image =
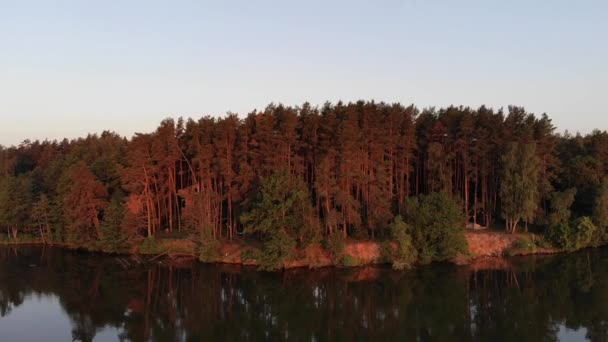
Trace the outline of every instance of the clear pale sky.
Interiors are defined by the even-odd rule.
[[[419,107],[457,105],[505,107],[510,104],[522,105],[535,114],[548,113],[559,130],[588,132],[595,128],[608,129],[608,1],[461,0],[355,1],[54,1],[0,0],[0,145],[17,144],[27,138],[35,139],[75,137],[109,129],[128,136],[137,131],[151,132],[164,117],[220,115],[230,111],[244,115],[255,108],[263,109],[270,102],[298,105],[308,101],[314,104],[361,99],[415,104]]]

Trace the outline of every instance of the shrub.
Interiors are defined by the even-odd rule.
[[[459,203],[447,193],[432,193],[428,195],[423,195],[410,199],[407,203],[404,211],[406,214],[406,221],[411,228],[411,235],[413,243],[418,253],[419,258],[422,263],[426,263],[434,261],[443,261],[451,259],[460,254],[468,254],[468,248],[464,233],[464,223],[466,220]]]
[[[154,237],[150,237],[143,240],[139,247],[139,253],[142,254],[159,254],[163,252],[162,248],[161,247]]]
[[[241,253],[241,259],[244,261],[254,261],[258,259],[260,257],[261,253],[259,250],[255,249],[248,249],[250,248],[243,250]]]
[[[550,212],[547,218],[549,225],[556,225],[565,222],[569,221],[571,216],[571,212],[570,208],[574,202],[577,191],[575,187],[562,192],[552,192],[550,200]]]
[[[389,227],[392,239],[395,241],[395,245],[390,241],[384,242],[381,246],[381,254],[383,259],[391,263],[394,269],[400,269],[409,268],[417,260],[417,252],[412,243],[411,237],[408,233],[409,229],[408,225],[402,220],[401,216],[396,216],[395,218]]]
[[[334,263],[338,264],[343,260],[346,243],[344,238],[341,233],[337,232],[328,236],[325,241],[325,248],[330,254]]]
[[[244,261],[252,261],[257,262],[260,270],[271,271],[277,270],[283,268],[284,264],[284,261],[291,259],[295,251],[296,243],[295,241],[285,234],[280,234],[278,235],[273,235],[271,239],[265,241],[260,249],[254,248],[247,248],[241,252],[241,259]]]
[[[270,176],[262,179],[258,193],[251,205],[251,208],[239,217],[244,226],[246,234],[256,234],[262,237],[263,244],[261,256],[257,259],[260,263],[261,269],[270,270],[281,268],[282,262],[291,257],[296,247],[298,241],[309,243],[314,242],[318,227],[314,209],[311,204],[310,195],[305,183],[298,179],[292,179],[287,172],[277,172]]]
[[[562,223],[550,225],[545,232],[545,236],[548,241],[555,247],[561,249],[571,249],[571,233],[570,224],[567,222],[560,222]]]
[[[594,241],[594,245],[597,246],[602,245],[608,243],[608,175],[602,179],[602,180],[596,196],[593,211],[593,218],[594,222],[598,228],[596,234],[598,238]]]
[[[537,244],[534,238],[526,237],[518,237],[513,244],[506,252],[507,255],[515,255],[530,254],[535,252],[537,248]]]
[[[286,232],[279,231],[278,233],[274,234],[264,241],[262,250],[257,259],[260,264],[260,269],[265,270],[276,270],[283,267],[283,261],[287,260],[291,258],[296,248],[296,243]]]
[[[546,232],[546,239],[555,247],[566,250],[577,250],[591,245],[598,230],[589,217],[582,217],[570,222],[563,222],[559,224],[549,226]]]
[[[345,267],[352,267],[359,266],[360,264],[359,260],[352,256],[348,255],[343,255],[340,264]]]
[[[220,246],[220,242],[212,236],[210,229],[203,229],[200,234],[200,241],[198,253],[200,261],[205,262],[215,262],[220,258],[220,254],[219,250]]]
[[[582,217],[575,220],[573,224],[574,230],[574,245],[576,249],[583,248],[589,246],[592,242],[596,232],[597,228],[589,217]]]
[[[123,233],[121,226],[124,215],[124,208],[122,203],[119,199],[114,199],[108,208],[101,226],[101,236],[99,242],[99,246],[103,251],[113,253],[118,253],[126,251],[127,247],[127,239]]]

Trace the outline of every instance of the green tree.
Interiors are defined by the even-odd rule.
[[[207,228],[208,229],[201,229],[199,233],[198,239],[193,237],[193,240],[197,242],[198,246],[198,256],[200,261],[209,263],[217,261],[220,257],[220,241],[212,236],[212,230]]]
[[[32,209],[32,213],[33,219],[35,223],[38,227],[41,238],[44,243],[48,243],[52,239],[51,234],[50,209],[51,211],[50,203],[45,193],[40,194],[38,201],[35,202]]]
[[[591,245],[596,234],[597,228],[589,217],[580,217],[573,222],[572,226],[574,229],[574,239],[573,244],[575,249],[583,248]]]
[[[595,203],[593,211],[593,222],[597,225],[598,229],[598,239],[597,244],[603,244],[608,242],[608,177],[604,177],[599,188],[596,196]]]
[[[31,210],[33,203],[32,184],[32,180],[28,173],[18,176],[9,176],[4,178],[0,183],[0,225],[7,229],[8,236],[16,240],[20,231],[26,230],[32,226]]]
[[[550,199],[550,211],[548,217],[547,217],[549,225],[557,225],[569,221],[571,216],[571,212],[570,208],[575,200],[576,192],[577,192],[576,188],[571,188],[561,192],[552,192]]]
[[[464,234],[464,229],[463,222],[465,222],[464,214],[460,205],[452,196],[443,192],[438,193],[433,193],[412,198],[406,203],[406,209],[403,211],[407,214],[405,220],[411,227],[411,234],[414,246],[416,247],[421,262],[426,263],[433,261],[444,261],[455,257],[458,255],[467,253],[467,243]]]
[[[271,270],[280,268],[283,261],[291,257],[298,243],[302,244],[312,240],[317,231],[308,223],[309,217],[313,212],[308,191],[304,183],[296,179],[291,180],[287,172],[278,172],[262,179],[259,192],[250,210],[240,216],[240,220],[244,224],[246,234],[259,234],[264,242],[262,254],[259,260],[263,269]]]
[[[538,204],[539,192],[538,194],[539,163],[534,143],[513,143],[506,154],[502,157],[504,171],[500,191],[500,195],[502,211],[502,215],[506,222],[506,231],[512,233],[516,231],[518,224],[522,219],[527,222],[532,221]]]
[[[258,200],[260,180],[280,170],[285,170],[284,192],[306,191],[308,198],[298,215],[303,223],[292,227],[282,218],[269,220],[276,238],[302,246],[319,238],[338,241],[336,233],[340,234],[342,243],[348,238],[388,238],[391,219],[402,213],[410,224],[414,241],[415,228],[403,211],[408,197],[442,191],[461,202],[456,205],[475,223],[491,226],[495,216],[503,214],[509,233],[530,222],[546,224],[553,233],[563,231],[571,235],[586,224],[572,222],[573,218],[592,217],[596,228],[591,244],[608,243],[608,185],[600,185],[608,172],[608,132],[598,130],[586,135],[555,134],[552,122],[546,115],[536,116],[519,107],[510,107],[505,111],[482,107],[475,109],[454,106],[418,111],[417,107],[370,101],[348,103],[326,103],[322,107],[271,105],[261,112],[253,111],[242,120],[234,113],[221,118],[214,116],[184,120],[164,119],[156,130],[127,139],[110,132],[62,141],[25,141],[19,145],[0,149],[0,230],[13,238],[22,232],[40,234],[45,241],[95,245],[104,234],[101,226],[110,215],[106,210],[107,198],[123,198],[125,211],[121,229],[131,242],[164,231],[179,231],[175,235],[190,235],[201,244],[200,258],[211,259],[222,238],[237,238],[245,229],[239,219]],[[250,239],[268,241],[270,234],[256,231]],[[89,170],[75,175],[70,170],[84,166]],[[276,242],[277,253],[282,254],[283,245]],[[573,200],[571,188],[577,189]]]
[[[597,228],[589,217],[581,217],[577,219],[569,222],[564,221],[554,225],[549,226],[546,232],[546,239],[558,248],[571,251],[580,249],[591,245],[596,235]]]
[[[56,243],[62,243],[66,241],[66,236],[63,210],[62,201],[57,197],[49,201],[49,210],[50,236],[50,240]]]
[[[572,249],[573,244],[572,241],[572,231],[570,227],[570,222],[563,221],[557,224],[550,225],[545,232],[545,236],[547,240],[555,247],[562,249]]]
[[[389,226],[392,240],[385,242],[383,247],[385,255],[389,260],[391,262],[394,269],[400,269],[409,268],[417,260],[417,252],[412,242],[412,239],[409,233],[410,227],[405,223],[400,215],[397,215]],[[393,248],[393,241],[395,245]]]
[[[102,250],[112,253],[117,253],[124,252],[127,247],[127,239],[122,229],[122,225],[124,216],[124,203],[118,198],[113,198],[104,213],[104,218],[101,224],[100,233],[100,239],[99,243]]]

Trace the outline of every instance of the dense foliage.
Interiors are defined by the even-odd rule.
[[[101,226],[99,244],[101,248],[108,252],[117,253],[124,252],[127,248],[127,242],[121,228],[124,215],[124,207],[120,199],[114,198],[110,203],[104,214],[104,220]]]
[[[529,222],[534,220],[535,212],[538,205],[538,192],[539,162],[534,143],[527,142],[516,143],[511,144],[503,158],[503,174],[500,195],[502,211],[502,216],[505,220],[505,225],[508,232],[516,232],[520,219]]]
[[[407,221],[411,222],[412,228],[411,232],[414,245],[416,246],[421,262],[442,261],[451,259],[459,255],[467,253],[467,243],[464,234],[465,217],[457,201],[452,198],[449,194],[443,192],[441,193],[432,193],[428,195],[423,195],[410,199],[406,205],[405,213]]]
[[[258,233],[263,243],[263,248],[256,259],[259,260],[263,269],[273,270],[281,267],[281,262],[289,258],[294,252],[298,243],[302,245],[313,240],[317,230],[314,213],[308,191],[304,183],[298,179],[290,180],[290,176],[285,172],[273,174],[261,180],[261,188],[250,209],[239,218],[244,225],[246,234]]]
[[[564,221],[557,224],[551,225],[547,228],[546,235],[547,239],[555,246],[567,250],[577,250],[592,245],[596,237],[598,236],[596,227],[589,217],[582,217],[572,221]]]
[[[418,252],[412,243],[412,239],[410,235],[411,228],[405,223],[400,215],[397,215],[389,227],[392,239],[385,242],[382,247],[384,256],[392,265],[393,269],[402,269],[410,267],[417,259]]]
[[[201,258],[208,259],[217,251],[217,241],[241,239],[263,246],[267,256],[282,258],[313,241],[336,239],[392,239],[391,226],[397,215],[402,215],[422,260],[444,260],[462,250],[462,232],[467,223],[516,231],[529,228],[537,232],[558,231],[587,231],[590,224],[594,225],[591,236],[574,243],[601,244],[608,240],[608,172],[608,132],[598,130],[586,135],[557,134],[547,115],[537,117],[516,106],[503,109],[456,107],[420,110],[413,106],[360,101],[355,103],[326,104],[322,107],[270,105],[264,110],[241,117],[234,115],[163,121],[155,131],[127,139],[108,132],[74,140],[52,141],[25,141],[18,146],[0,147],[0,229],[3,239],[17,240],[21,236],[34,236],[44,241],[112,251],[122,250],[165,232],[192,237],[202,245]],[[446,231],[450,239],[440,239]],[[278,266],[273,260],[268,267]],[[564,192],[567,198],[557,198]]]

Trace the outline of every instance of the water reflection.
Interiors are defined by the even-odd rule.
[[[202,265],[190,262],[174,263],[139,263],[122,259],[51,248],[6,248],[0,250],[0,341],[67,341],[168,341],[251,340],[352,341],[382,340],[427,341],[551,341],[608,340],[608,250],[592,250],[568,256],[524,258],[491,261],[467,267],[436,265],[407,272],[395,272],[385,268],[301,270],[276,274],[262,273],[236,267]]]

